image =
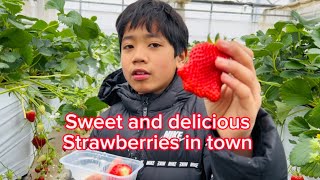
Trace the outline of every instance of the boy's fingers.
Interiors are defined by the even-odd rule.
[[[254,55],[253,51],[246,46],[242,44],[237,41],[232,41],[235,43],[239,45],[239,47],[241,47],[253,60]]]
[[[239,63],[239,62],[232,60],[225,59],[220,57],[218,57],[215,62],[217,68],[218,68],[224,72],[229,73],[230,73],[237,79],[247,86],[249,87],[252,92],[250,93],[255,93],[257,87],[255,81],[257,81],[255,74],[246,67]]]
[[[229,42],[222,40],[218,40],[216,44],[218,49],[230,56],[231,56],[231,58],[237,61],[241,64],[253,71],[255,72],[255,71],[252,58],[247,51],[242,48],[238,43],[234,42]]]
[[[237,79],[223,72],[221,76],[221,81],[224,83],[233,90],[236,95],[241,99],[248,101],[252,97],[252,93],[249,87],[247,86]]]

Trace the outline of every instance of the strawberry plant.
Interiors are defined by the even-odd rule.
[[[290,154],[290,165],[299,167],[302,174],[308,176],[318,178],[320,177],[320,145],[319,141],[320,127],[320,45],[320,19],[306,20],[297,13],[293,11],[291,20],[287,21],[280,21],[274,24],[274,27],[269,29],[265,32],[259,31],[255,34],[243,36],[242,38],[245,42],[254,52],[254,61],[256,70],[263,92],[263,106],[274,118],[277,124],[282,126],[289,117],[295,116],[288,124],[289,131],[292,135],[297,137],[297,140],[289,140],[295,145]],[[301,116],[301,111],[307,112]]]
[[[8,93],[17,97],[20,101],[25,117],[33,128],[34,133],[34,137],[31,143],[36,147],[36,159],[46,157],[43,161],[35,161],[39,166],[38,170],[47,168],[57,156],[56,149],[49,141],[53,140],[49,138],[50,132],[44,128],[44,120],[50,121],[53,125],[53,129],[59,131],[59,127],[65,124],[64,118],[65,114],[72,112],[76,113],[80,116],[96,116],[99,111],[107,107],[96,96],[100,84],[104,77],[111,71],[119,66],[118,40],[115,35],[108,36],[102,33],[96,22],[96,17],[87,18],[82,16],[76,11],[65,12],[64,9],[65,0],[49,0],[46,4],[46,9],[56,9],[58,18],[57,21],[46,22],[40,19],[19,14],[23,8],[24,0],[0,0],[0,94]],[[48,99],[58,99],[60,107],[56,109],[54,106],[48,103]],[[42,174],[37,178],[42,179]]]

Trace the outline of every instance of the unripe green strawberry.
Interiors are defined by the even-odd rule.
[[[46,110],[44,105],[40,105],[38,108],[38,111],[41,113],[39,114],[43,114],[42,115],[46,113]]]
[[[196,45],[191,49],[188,63],[183,66],[182,68],[178,69],[178,74],[182,79],[185,90],[191,92],[200,97],[205,97],[214,102],[218,100],[221,95],[221,89],[222,83],[220,78],[222,72],[215,67],[215,61],[218,56],[225,58],[229,58],[228,56],[219,51],[215,45],[211,43],[206,42],[204,43],[200,43]]]
[[[43,162],[47,160],[47,157],[45,155],[41,155],[37,160],[38,164],[39,163]]]
[[[36,129],[37,127],[37,132],[39,133],[43,131],[44,131],[44,124],[42,123],[38,123]]]
[[[81,134],[82,132],[80,128],[79,127],[75,129],[74,132],[78,134]]]

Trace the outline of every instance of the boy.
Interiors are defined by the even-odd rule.
[[[102,117],[123,115],[123,130],[94,130],[90,137],[99,138],[113,138],[117,134],[127,139],[132,138],[143,138],[152,137],[155,133],[159,137],[172,138],[173,134],[179,134],[173,137],[180,139],[181,148],[177,150],[107,150],[106,152],[145,161],[145,166],[139,171],[137,179],[143,180],[158,179],[189,179],[193,180],[204,179],[226,180],[237,179],[287,179],[287,169],[284,151],[276,130],[270,117],[261,109],[260,86],[257,80],[252,60],[253,56],[252,51],[240,44],[235,42],[217,41],[217,48],[232,57],[232,60],[216,59],[216,67],[224,72],[221,77],[223,83],[221,100],[214,103],[200,98],[183,90],[182,82],[175,71],[184,64],[187,56],[188,30],[182,19],[172,7],[163,2],[155,0],[139,0],[128,6],[119,16],[116,23],[121,52],[121,61],[122,69],[115,71],[105,79],[99,93],[99,98],[111,106],[107,111],[102,114]],[[169,129],[167,120],[178,113],[182,116],[191,117],[192,113],[201,113],[202,117],[216,113],[218,117],[250,117],[251,127],[247,130],[233,130],[229,129],[213,131],[199,130],[181,130],[173,132]],[[208,134],[224,138],[244,138],[253,137],[253,151],[210,151],[205,146],[205,139]],[[134,116],[139,117],[143,116],[156,117],[161,112],[163,116],[163,129],[159,130],[150,129],[136,130],[127,129],[127,119]],[[203,144],[201,150],[185,150],[183,144],[185,142],[183,138],[185,134],[200,138]],[[187,163],[186,167],[181,165],[180,162]]]

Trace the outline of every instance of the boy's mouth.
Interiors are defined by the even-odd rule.
[[[150,73],[143,69],[135,69],[132,73],[133,79],[139,81],[144,80],[148,78],[149,78],[150,74]]]

